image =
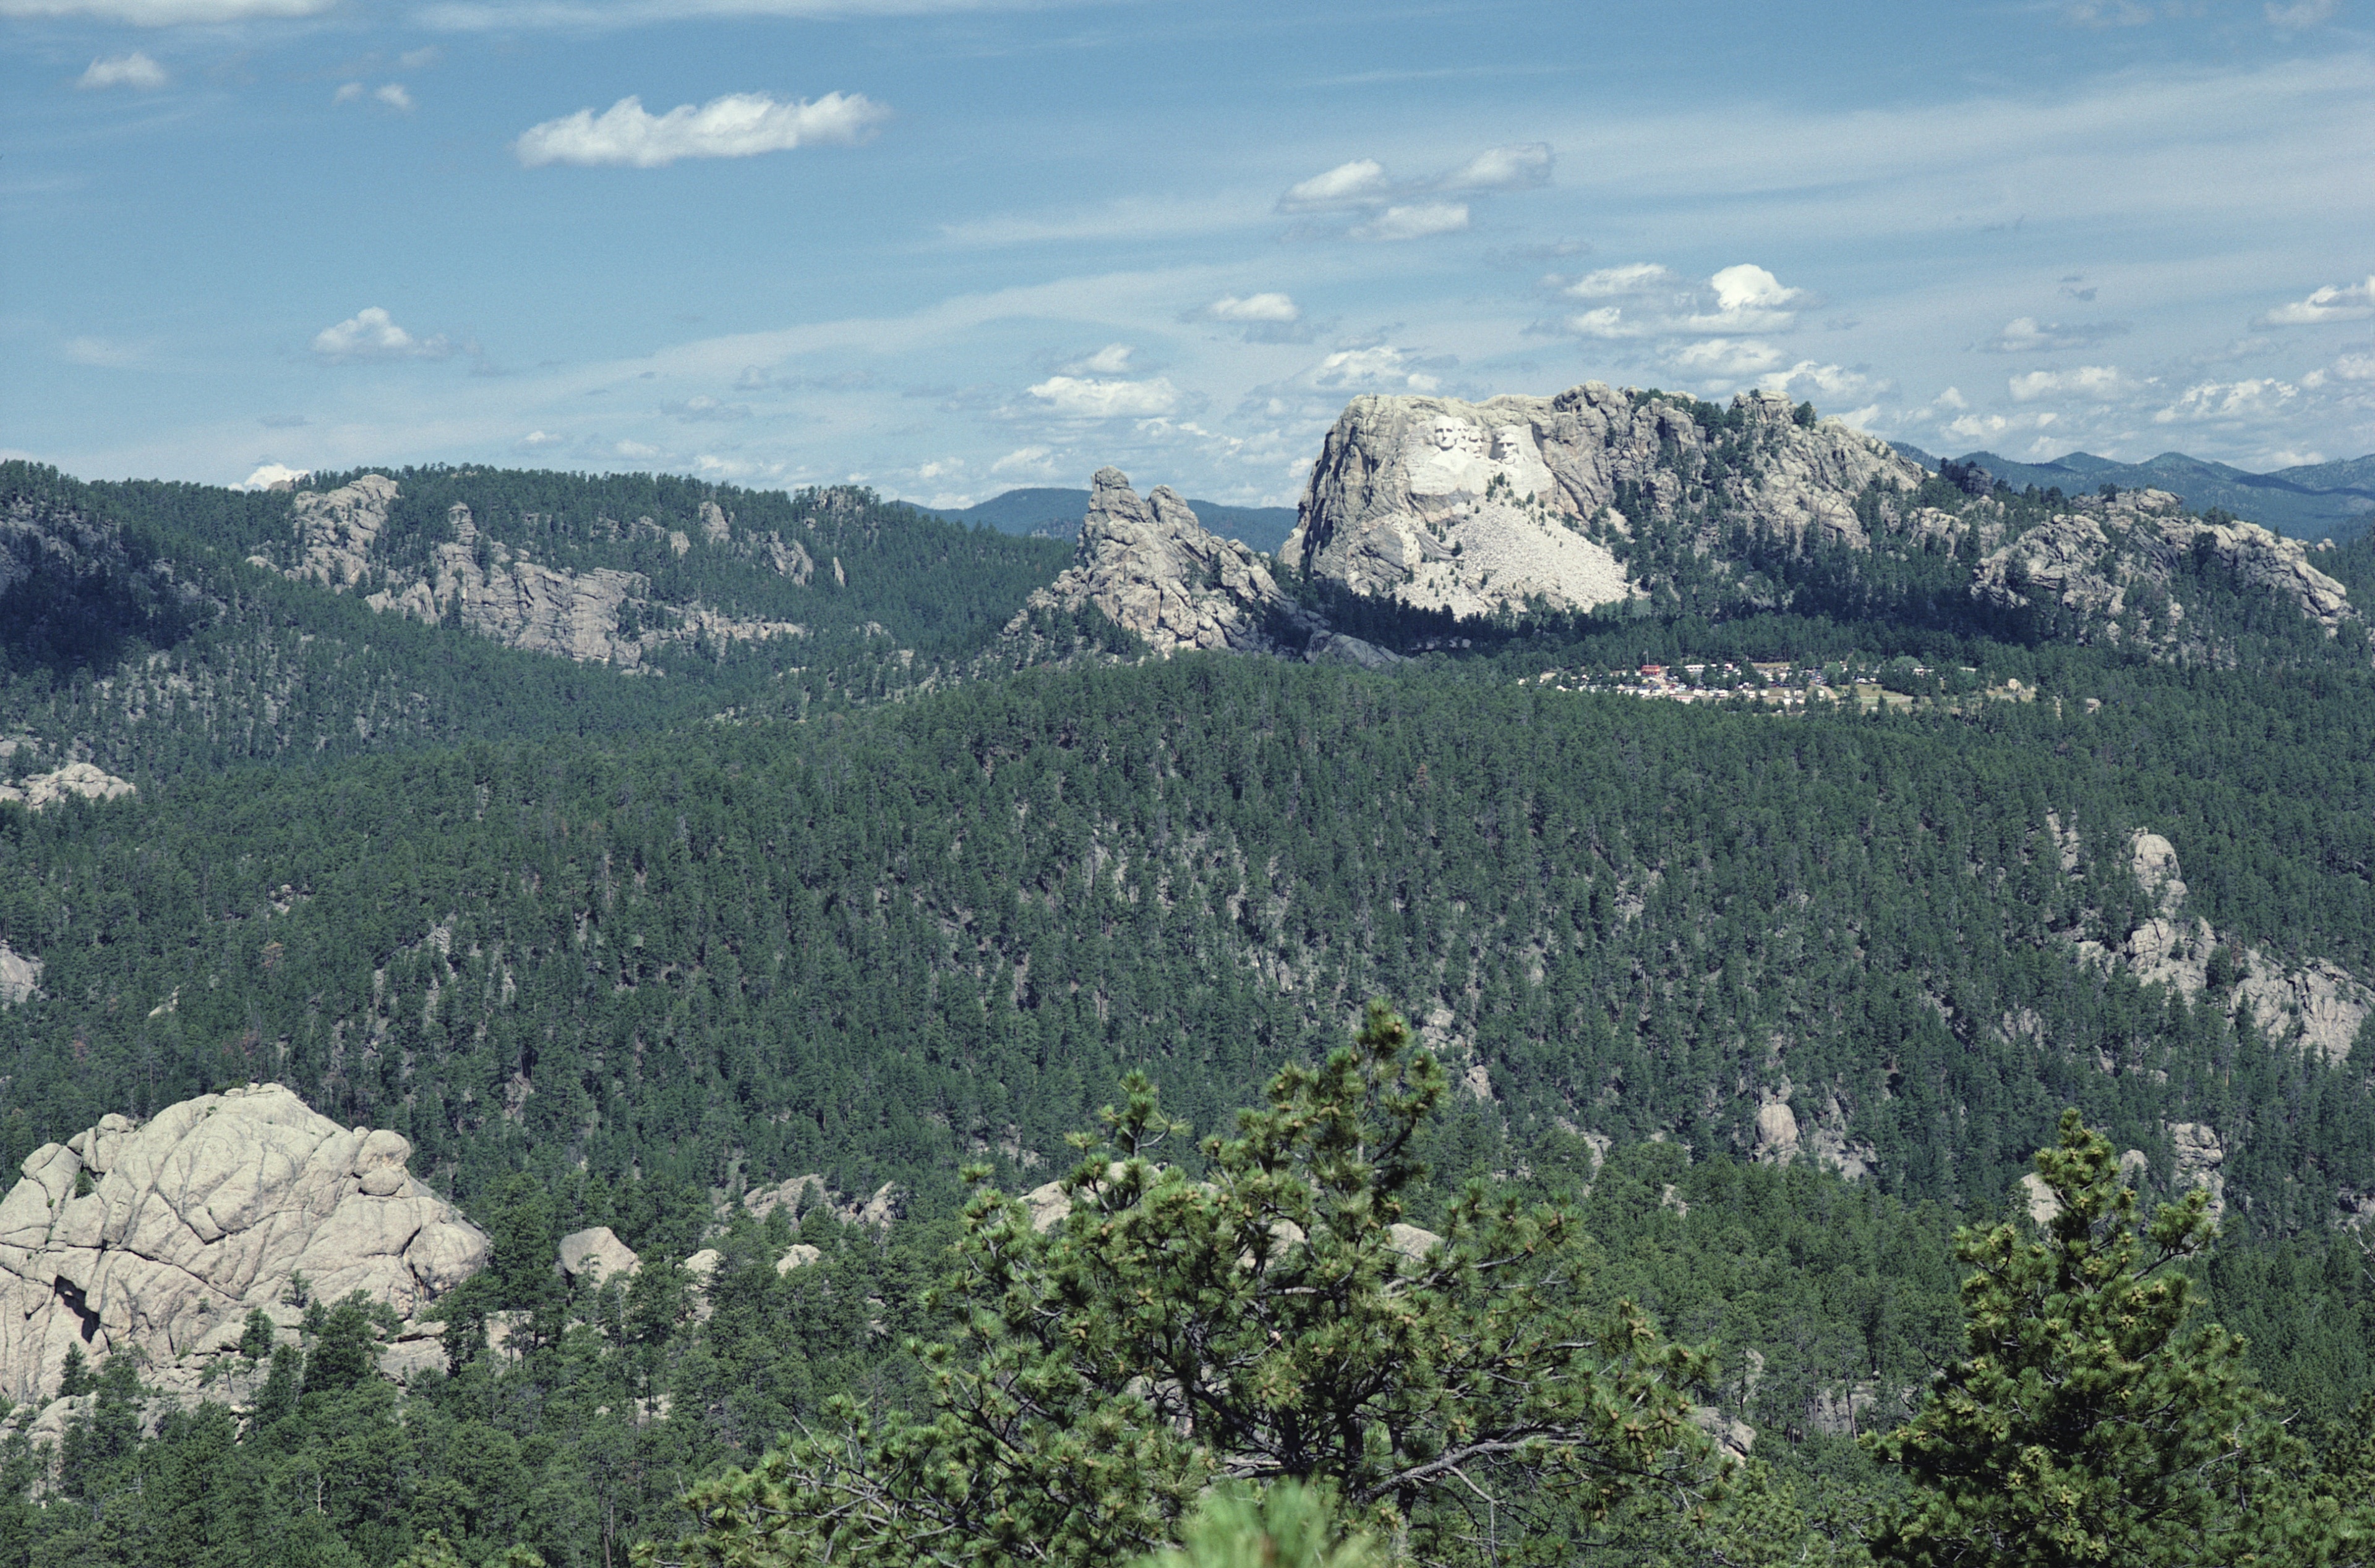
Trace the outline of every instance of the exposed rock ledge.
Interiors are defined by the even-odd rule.
[[[55,1395],[68,1349],[78,1346],[94,1364],[127,1350],[145,1356],[144,1381],[168,1394],[195,1394],[214,1359],[235,1352],[250,1310],[263,1308],[285,1332],[302,1315],[288,1300],[293,1275],[303,1274],[313,1299],[338,1300],[358,1290],[392,1306],[408,1324],[382,1364],[392,1373],[443,1361],[434,1326],[414,1326],[420,1309],[480,1268],[490,1254],[487,1237],[405,1169],[411,1146],[395,1131],[339,1127],[279,1084],[262,1084],[179,1102],[143,1124],[112,1114],[65,1143],[45,1145],[22,1162],[23,1177],[0,1203],[0,1397],[40,1405]]]
[[[1090,507],[1081,530],[1074,563],[1047,588],[1036,592],[1005,631],[1009,640],[1024,636],[1034,613],[1055,608],[1073,613],[1092,605],[1109,620],[1138,636],[1158,658],[1196,650],[1264,654],[1380,667],[1400,662],[1397,656],[1333,630],[1282,590],[1262,558],[1245,545],[1209,533],[1190,508],[1166,485],[1140,499],[1122,472],[1108,466],[1093,475]]]
[[[74,762],[47,772],[29,776],[15,784],[0,784],[0,801],[16,801],[24,804],[29,810],[40,810],[69,798],[109,800],[136,793],[134,784],[106,772],[89,762]]]

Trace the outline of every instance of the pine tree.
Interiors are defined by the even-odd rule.
[[[2059,1141],[2034,1160],[2057,1208],[2034,1230],[2015,1221],[1957,1232],[1957,1257],[1977,1270],[1963,1284],[1968,1355],[1942,1373],[1912,1422],[1865,1445],[1915,1483],[1917,1500],[1883,1516],[1871,1546],[1881,1562],[1929,1568],[2075,1568],[2130,1563],[2162,1565],[2260,1561],[2285,1490],[2266,1484],[2286,1458],[2281,1431],[2247,1369],[2243,1339],[2214,1325],[2187,1327],[2192,1283],[2177,1266],[2201,1252],[2215,1231],[2201,1189],[2166,1206],[2139,1230],[2136,1193],[2120,1179],[2114,1149],[2072,1109],[2062,1116]]]

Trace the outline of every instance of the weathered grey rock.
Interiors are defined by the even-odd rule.
[[[1717,1408],[1709,1406],[1694,1406],[1689,1413],[1692,1423],[1708,1435],[1727,1456],[1733,1460],[1745,1460],[1750,1455],[1755,1436],[1755,1430],[1746,1422],[1727,1418]]]
[[[37,811],[69,798],[106,800],[136,794],[134,784],[109,773],[89,762],[77,761],[41,774],[30,775],[15,784],[0,783],[0,801],[17,801]]]
[[[2023,1175],[2018,1183],[2031,1220],[2039,1225],[2048,1224],[2062,1213],[2062,1205],[2056,1194],[2041,1174],[2032,1172]]]
[[[2225,1151],[2223,1142],[2214,1129],[2203,1123],[2180,1123],[2168,1126],[2176,1185],[2205,1188],[2211,1195],[2211,1211],[2214,1218],[2223,1215],[2223,1166]]]
[[[408,1318],[480,1267],[489,1255],[486,1237],[404,1169],[411,1147],[396,1132],[340,1128],[276,1083],[181,1102],[143,1124],[112,1114],[62,1145],[45,1145],[22,1162],[22,1177],[0,1202],[0,1396],[36,1402],[53,1394],[67,1348],[79,1344],[93,1362],[129,1349],[147,1358],[146,1380],[171,1392],[196,1392],[206,1362],[235,1349],[248,1311],[258,1306],[295,1321],[286,1298],[300,1273],[316,1299],[337,1300],[359,1289]]]
[[[1800,1133],[1796,1116],[1788,1103],[1774,1100],[1760,1106],[1755,1121],[1754,1159],[1762,1161],[1787,1165],[1799,1152]]]
[[[588,1228],[563,1236],[558,1244],[557,1270],[573,1280],[590,1274],[597,1279],[625,1278],[639,1270],[640,1261],[638,1255],[620,1241],[609,1226]]]
[[[1076,550],[1075,564],[1038,594],[1008,631],[1020,631],[1033,610],[1057,607],[1071,612],[1091,604],[1117,625],[1140,636],[1159,657],[1191,649],[1300,654],[1317,627],[1278,585],[1259,556],[1245,546],[1211,534],[1169,487],[1159,487],[1141,501],[1120,470],[1106,466],[1093,475],[1090,506]]]
[[[1446,398],[1367,396],[1353,400],[1327,438],[1282,555],[1293,565],[1364,593],[1472,616],[1531,606],[1577,610],[1628,599],[1636,591],[1608,544],[1648,520],[1625,514],[1617,487],[1630,486],[1636,513],[1670,511],[1686,500],[1685,474],[1705,466],[1710,437],[1680,404],[1589,383],[1552,397],[1502,396],[1479,404]],[[1922,473],[1884,443],[1833,422],[1800,427],[1786,399],[1753,393],[1735,400],[1758,456],[1722,481],[1736,521],[1766,536],[1868,545],[1853,499],[1874,479],[1917,488]]]
[[[790,1179],[772,1187],[756,1187],[746,1192],[742,1199],[743,1206],[754,1219],[763,1220],[778,1208],[788,1208],[791,1218],[797,1220],[817,1203],[829,1201],[826,1185],[821,1174],[810,1173]]]
[[[775,1271],[780,1276],[798,1268],[811,1265],[821,1260],[822,1254],[816,1246],[804,1244],[795,1244],[775,1262]]]
[[[2069,512],[2007,541],[1980,559],[1972,590],[1975,598],[2009,609],[2052,604],[2097,624],[2081,635],[2115,643],[2126,636],[2117,619],[2125,616],[2151,648],[2176,648],[2189,641],[2183,605],[2169,596],[2170,584],[2194,562],[2216,563],[2244,585],[2284,598],[2331,635],[2361,619],[2344,585],[2310,564],[2308,546],[2250,523],[2213,523],[2184,516],[2180,499],[2168,492],[2147,489],[2074,499]],[[2131,616],[2131,598],[2154,607]]]
[[[294,579],[313,581],[327,587],[345,588],[360,583],[370,567],[370,553],[387,524],[389,509],[399,492],[395,480],[384,475],[367,474],[335,490],[301,492],[291,501],[298,559],[287,574]]]
[[[5,942],[0,942],[0,1005],[18,1005],[37,995],[44,963],[40,958],[19,953]]]
[[[2211,956],[2225,946],[2238,975],[2224,1003],[2231,1018],[2248,1020],[2266,1039],[2316,1052],[2331,1064],[2347,1058],[2366,1020],[2375,1012],[2375,989],[2328,960],[2312,960],[2294,967],[2263,949],[2221,937],[2206,920],[2185,914],[2187,891],[2176,849],[2159,833],[2139,831],[2131,837],[2131,867],[2140,888],[2160,913],[2138,925],[2124,943],[2109,948],[2091,941],[2078,945],[2082,957],[2099,963],[2126,964],[2143,984],[2165,984],[2198,998],[2208,990]]]

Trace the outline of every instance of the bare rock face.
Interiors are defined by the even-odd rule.
[[[1192,511],[1166,486],[1141,501],[1120,470],[1107,466],[1096,472],[1074,565],[1034,597],[1071,611],[1092,604],[1116,624],[1140,636],[1159,657],[1198,649],[1258,653],[1300,653],[1314,628],[1251,549],[1205,531]]]
[[[260,1307],[293,1325],[292,1279],[301,1273],[313,1298],[336,1301],[359,1289],[408,1319],[484,1266],[489,1240],[405,1169],[411,1147],[394,1131],[338,1127],[276,1083],[183,1101],[142,1124],[112,1114],[63,1144],[45,1145],[22,1162],[23,1177],[0,1202],[0,1396],[38,1404],[53,1395],[70,1346],[94,1362],[128,1350],[146,1357],[145,1380],[171,1393],[197,1390],[207,1363],[237,1349],[249,1311]]]
[[[0,1005],[18,1005],[37,995],[44,963],[40,958],[19,953],[4,941],[0,941]]]
[[[1500,396],[1480,404],[1443,398],[1366,396],[1353,400],[1328,436],[1282,554],[1294,565],[1361,592],[1471,616],[1530,606],[1581,610],[1630,598],[1636,591],[1609,543],[1633,535],[1648,512],[1671,509],[1689,499],[1685,475],[1705,471],[1713,442],[1698,421],[1676,402],[1591,383],[1552,397]],[[1885,443],[1833,422],[1801,426],[1786,398],[1750,393],[1734,402],[1757,460],[1728,471],[1722,482],[1737,520],[1767,536],[1869,544],[1853,501],[1875,479],[1918,488],[1923,473]]]
[[[293,500],[297,560],[283,574],[344,593],[370,580],[382,584],[362,600],[377,612],[400,614],[432,624],[453,618],[475,632],[514,647],[559,657],[637,669],[654,646],[701,638],[742,640],[806,635],[798,624],[727,617],[702,607],[656,606],[644,574],[599,567],[578,572],[552,568],[480,533],[468,507],[457,502],[446,512],[452,540],[434,545],[427,575],[406,575],[374,554],[399,492],[395,481],[382,475],[366,475],[335,491],[301,493]],[[805,584],[815,571],[803,548],[774,539],[768,554],[777,571]],[[714,501],[703,501],[700,513],[703,538],[713,547],[732,542],[731,522]],[[692,548],[690,536],[639,519],[634,533],[665,538],[679,557]],[[630,619],[643,629],[626,630]]]
[[[2222,1001],[2230,1017],[2248,1021],[2270,1041],[2295,1044],[2337,1064],[2348,1056],[2366,1020],[2375,1013],[2375,988],[2327,960],[2311,960],[2296,967],[2260,949],[2221,937],[2207,920],[2185,913],[2186,889],[2176,850],[2164,835],[2140,831],[2130,838],[2131,871],[2156,914],[2142,921],[2122,944],[2081,943],[2080,953],[2090,961],[2128,966],[2142,984],[2168,984],[2194,998],[2214,992],[2213,964],[2223,954],[2227,972]]]
[[[2210,1196],[2210,1213],[2214,1219],[2224,1216],[2223,1167],[2225,1152],[2222,1141],[2214,1129],[2204,1124],[2181,1123],[2168,1126],[2177,1185],[2205,1188]]]
[[[557,1270],[572,1281],[591,1274],[596,1280],[622,1279],[638,1271],[641,1263],[638,1255],[621,1242],[609,1226],[582,1230],[561,1237],[557,1245]]]
[[[0,801],[18,801],[35,812],[70,798],[106,800],[136,794],[136,786],[128,781],[108,773],[90,763],[77,761],[43,773],[28,776],[17,784],[0,784]]]
[[[2071,511],[2015,537],[1980,559],[1972,590],[1975,598],[2007,608],[2051,605],[2100,623],[2106,642],[2141,635],[2150,646],[2177,647],[2186,641],[2184,606],[2168,600],[2168,586],[2186,566],[2215,564],[2240,584],[2286,600],[2332,636],[2360,619],[2342,584],[2309,563],[2309,547],[2250,523],[2218,523],[2185,516],[2180,498],[2165,491],[2146,489],[2074,500]]]
[[[1786,1102],[1776,1101],[1761,1105],[1755,1120],[1754,1156],[1758,1161],[1789,1164],[1800,1149],[1800,1131],[1794,1113]]]

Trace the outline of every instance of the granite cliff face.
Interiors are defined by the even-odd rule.
[[[655,600],[645,574],[601,567],[569,572],[538,562],[510,544],[482,535],[467,505],[452,505],[445,517],[451,538],[431,545],[426,569],[408,572],[388,560],[382,542],[399,488],[384,476],[367,474],[332,491],[298,493],[293,499],[293,561],[278,571],[342,593],[378,584],[362,597],[375,611],[399,613],[431,624],[450,619],[493,640],[531,652],[633,669],[664,643],[804,636],[806,629],[797,623],[726,616],[699,605],[669,605]],[[804,547],[772,534],[751,547],[778,573],[805,585],[816,570]],[[715,502],[701,503],[701,543],[712,548],[732,542],[732,523]],[[691,536],[641,520],[619,532],[645,532],[680,558],[694,547]],[[274,568],[271,559],[258,555],[253,563]]]
[[[1364,396],[1349,405],[1325,440],[1282,557],[1289,567],[1361,594],[1472,617],[1531,609],[1582,610],[1670,594],[1684,577],[1716,599],[1691,607],[1699,613],[1786,607],[1790,591],[1771,580],[1773,560],[1824,550],[1951,559],[1976,615],[2045,618],[2050,636],[2074,642],[2137,642],[2164,657],[2220,657],[2221,651],[2183,601],[2201,598],[2205,570],[2247,592],[2279,597],[2329,634],[2365,639],[2365,624],[2341,584],[2314,568],[2306,547],[2250,524],[2185,515],[2176,496],[2147,490],[2021,506],[1976,469],[1941,479],[1882,442],[1768,393],[1743,393],[1725,409],[1682,396],[1591,383],[1550,397],[1500,396],[1480,404],[1434,397]]]
[[[1327,437],[1282,555],[1299,570],[1335,580],[1354,591],[1474,616],[1504,608],[1583,609],[1621,601],[1639,591],[1611,546],[1714,492],[1723,497],[1731,519],[1764,536],[1870,546],[1853,500],[1875,481],[1918,488],[1923,472],[1884,443],[1832,422],[1801,425],[1786,398],[1754,393],[1734,400],[1740,428],[1726,449],[1684,401],[1591,383],[1549,397],[1501,396],[1478,405],[1447,398],[1366,396],[1353,400]]]
[[[211,1362],[236,1352],[250,1311],[262,1308],[284,1332],[302,1316],[289,1296],[300,1273],[313,1300],[336,1301],[357,1290],[393,1307],[406,1322],[382,1365],[391,1373],[442,1362],[437,1326],[418,1326],[419,1312],[485,1264],[489,1240],[406,1170],[410,1145],[394,1131],[338,1127],[276,1083],[181,1102],[143,1124],[112,1114],[68,1140],[35,1150],[0,1207],[0,1397],[39,1405],[55,1395],[68,1349],[78,1346],[90,1362],[135,1350],[145,1359],[144,1381],[166,1393],[195,1393]]]
[[[1006,630],[1009,640],[1025,636],[1034,614],[1053,608],[1072,612],[1090,607],[1140,639],[1156,656],[1199,650],[1260,654],[1380,666],[1395,658],[1362,641],[1337,633],[1280,587],[1263,558],[1239,542],[1213,536],[1169,487],[1159,487],[1141,500],[1120,470],[1108,466],[1096,472],[1072,567],[1031,599]]]

